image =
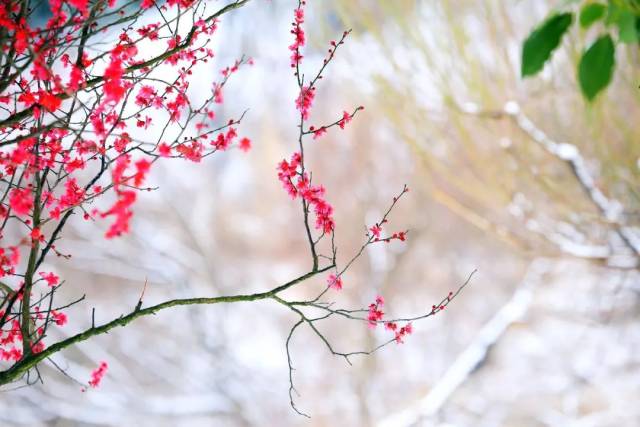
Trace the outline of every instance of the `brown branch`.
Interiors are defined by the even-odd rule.
[[[85,341],[92,337],[106,333],[117,327],[122,327],[141,317],[155,314],[159,311],[172,307],[191,305],[207,305],[223,303],[245,302],[275,298],[277,294],[322,272],[327,271],[334,266],[330,265],[317,271],[311,271],[282,285],[265,292],[251,294],[227,296],[179,299],[170,300],[148,307],[139,309],[99,326],[94,326],[82,332],[50,346],[39,353],[29,355],[18,362],[6,371],[0,372],[0,386],[16,380],[43,361],[52,355],[74,344]]]

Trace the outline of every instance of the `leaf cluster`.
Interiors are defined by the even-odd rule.
[[[588,101],[593,101],[611,82],[615,67],[616,46],[620,44],[637,45],[640,39],[640,0],[610,0],[606,3],[590,0],[583,2],[577,12],[569,11],[557,11],[533,29],[522,45],[521,77],[534,76],[542,70],[573,24],[577,23],[581,32],[597,26],[596,38],[582,51],[578,67],[577,74],[581,92]]]

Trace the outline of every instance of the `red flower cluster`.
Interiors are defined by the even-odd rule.
[[[119,57],[112,55],[111,61],[105,71],[104,76],[104,84],[105,102],[117,104],[124,96],[126,90],[123,85],[122,78],[124,72],[122,60]]]
[[[327,131],[326,127],[322,127],[316,130],[313,130],[313,139],[317,139],[327,133]]]
[[[292,198],[301,197],[307,206],[312,207],[316,218],[315,229],[321,229],[323,233],[330,234],[333,230],[334,226],[333,213],[333,207],[324,199],[325,193],[325,188],[321,185],[311,185],[307,173],[302,171],[301,167],[302,161],[302,157],[300,153],[294,153],[290,162],[282,160],[278,166],[278,176],[285,189]]]
[[[244,152],[248,152],[251,148],[251,142],[249,138],[248,138],[245,137],[241,139],[238,146],[240,150],[241,150]]]
[[[327,281],[329,288],[337,290],[341,290],[343,286],[342,279],[340,276],[336,276],[335,274],[330,274],[327,280]]]
[[[369,327],[374,328],[378,325],[376,324],[383,322],[384,311],[383,313],[382,308],[384,304],[384,298],[378,295],[375,300],[375,302],[369,305],[367,318]],[[388,321],[384,323],[385,329],[394,333],[394,340],[399,344],[404,343],[403,339],[406,335],[410,335],[413,331],[412,323],[408,323],[404,326],[399,328],[396,322]]]
[[[296,100],[296,107],[301,114],[303,120],[307,120],[309,116],[309,111],[312,105],[313,100],[315,96],[315,87],[304,87],[300,90],[300,94]]]
[[[159,97],[155,88],[149,85],[143,85],[138,92],[135,98],[135,104],[142,107],[146,107],[153,106],[157,108],[161,108],[163,104],[163,100],[162,97]]]
[[[15,214],[22,216],[28,216],[30,213],[34,205],[34,200],[33,195],[30,188],[13,188],[9,195],[9,205]]]
[[[382,321],[384,313],[381,309],[384,304],[384,299],[382,296],[378,295],[375,300],[375,302],[369,305],[368,310],[368,323],[369,327],[374,328],[377,326],[378,322]]]
[[[53,273],[51,272],[47,273],[43,272],[40,272],[39,275],[40,275],[42,279],[46,281],[48,286],[51,287],[58,285],[59,281],[59,277]]]
[[[115,221],[108,230],[105,235],[106,238],[113,238],[129,231],[129,222],[133,214],[130,209],[137,197],[136,191],[128,188],[131,184],[131,180],[134,187],[138,187],[142,184],[150,168],[150,162],[145,159],[141,159],[134,164],[136,171],[132,176],[126,177],[124,175],[130,163],[130,155],[122,155],[117,159],[115,168],[112,173],[112,178],[114,185],[114,189],[117,195],[117,201],[110,209],[100,215],[103,217],[114,216]]]
[[[54,322],[59,326],[64,326],[67,322],[67,317],[65,313],[59,312],[55,310],[51,310],[51,316]]]
[[[108,367],[108,362],[102,361],[96,369],[91,372],[91,378],[88,383],[92,388],[97,388],[106,374]]]
[[[396,343],[400,344],[404,342],[403,339],[406,335],[410,335],[413,331],[412,324],[408,322],[405,326],[398,328],[397,323],[393,322],[386,322],[385,325],[385,329],[391,331],[395,334],[395,338]]]
[[[211,142],[211,145],[215,146],[216,149],[225,151],[224,150],[228,149],[237,135],[235,128],[231,127],[226,133],[222,133],[218,134],[217,139]]]
[[[294,68],[299,66],[303,57],[300,52],[300,48],[304,46],[306,41],[305,38],[305,33],[301,25],[304,23],[304,8],[305,2],[303,1],[298,8],[294,10],[294,21],[292,24],[293,28],[291,32],[294,36],[294,43],[288,47],[292,51],[291,60],[291,67]]]
[[[382,227],[388,220],[384,219],[379,223],[377,223],[370,227],[369,230],[372,242],[384,242],[388,243],[393,240],[405,241],[407,236],[408,231],[404,231],[394,232],[391,236],[385,237],[381,236],[382,231]],[[406,188],[405,191],[409,191]],[[394,202],[398,199],[394,199]]]
[[[20,328],[20,324],[18,320],[14,320],[10,322],[10,329],[6,330],[0,330],[0,360],[12,361],[11,360],[17,361],[21,359],[22,355],[22,351],[15,347],[15,342],[22,342],[22,334]],[[6,314],[2,311],[0,311],[0,318]]]
[[[293,181],[298,174],[298,169],[302,161],[302,157],[300,153],[296,152],[292,155],[290,163],[283,159],[278,166],[278,177],[282,184],[285,189],[292,198],[296,198],[298,194],[297,189],[293,182]]]
[[[339,127],[342,129],[344,129],[347,123],[349,123],[352,119],[353,117],[354,116],[346,111],[343,112],[343,117],[338,123]]]
[[[19,320],[15,318],[8,323],[10,325],[9,329],[0,329],[0,360],[11,361],[19,361],[23,356],[22,350],[18,347],[22,342],[23,338]],[[33,307],[34,314],[31,320],[36,327],[31,343],[31,352],[35,354],[41,352],[45,349],[45,344],[42,339],[44,335],[48,319],[39,305]],[[59,326],[64,326],[67,322],[67,315],[57,310],[52,310],[49,312],[52,321]],[[4,318],[5,312],[0,309],[0,318]],[[19,299],[22,294],[18,294]]]

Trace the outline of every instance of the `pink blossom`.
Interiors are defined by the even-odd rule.
[[[99,367],[92,371],[91,376],[91,380],[89,381],[89,385],[94,388],[97,388],[105,375],[107,371],[108,367],[108,366],[107,362],[103,361],[101,361]]]
[[[309,116],[309,111],[312,105],[313,100],[315,96],[315,88],[306,86],[302,88],[298,97],[296,100],[296,107],[300,112],[302,116],[303,120],[307,120]]]
[[[327,280],[328,286],[333,289],[337,290],[341,290],[343,286],[342,279],[340,276],[336,276],[335,274],[330,274]]]

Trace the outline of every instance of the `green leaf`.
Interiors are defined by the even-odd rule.
[[[588,3],[582,7],[579,17],[580,26],[584,29],[588,28],[590,26],[597,21],[603,18],[605,13],[607,9],[605,5],[598,3]]]
[[[636,17],[632,12],[628,11],[624,11],[619,17],[617,23],[618,28],[619,32],[619,40],[624,43],[634,43],[638,41],[638,33],[636,27]]]
[[[603,90],[610,83],[614,68],[614,56],[615,50],[612,38],[607,34],[597,39],[583,54],[579,63],[578,72],[579,81],[582,92],[589,101],[593,100],[599,92]]]
[[[572,23],[573,17],[572,13],[564,13],[551,16],[535,29],[531,33],[524,42],[523,46],[521,72],[522,77],[534,75],[540,71],[544,66],[545,62],[550,58],[551,54],[558,46],[563,35]]]
[[[605,19],[606,26],[617,23],[624,9],[618,5],[616,1],[610,0],[606,18]]]

